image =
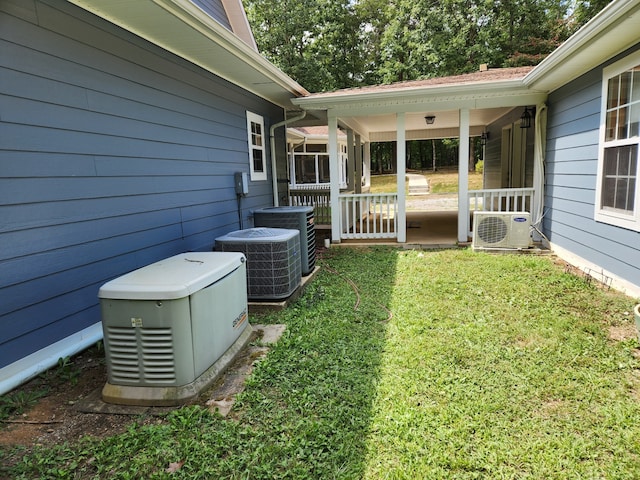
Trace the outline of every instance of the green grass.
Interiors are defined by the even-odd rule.
[[[371,193],[397,193],[397,175],[371,175],[371,184],[370,189]],[[405,182],[405,187],[408,192],[408,182]]]
[[[608,338],[609,327],[631,327],[634,299],[601,290],[569,274],[546,257],[475,254],[467,250],[423,252],[378,248],[359,250],[332,247],[320,260],[321,272],[298,302],[284,311],[252,318],[252,322],[288,324],[285,334],[253,373],[228,420],[196,407],[180,409],[149,424],[135,423],[124,434],[102,440],[87,438],[78,443],[52,448],[0,453],[0,478],[78,478],[415,479],[526,479],[638,478],[640,474],[640,369],[636,338],[615,342]],[[185,462],[172,474],[165,472],[170,462]]]
[[[430,193],[436,194],[451,193],[458,193],[458,176],[457,171],[450,172],[444,171],[440,171],[434,172],[426,171],[422,173],[426,176],[430,186]],[[393,193],[397,191],[396,175],[371,175],[371,193]],[[469,172],[468,188],[471,190],[483,189],[483,175],[475,172]],[[408,184],[406,187],[408,192]]]

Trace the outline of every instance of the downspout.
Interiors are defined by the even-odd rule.
[[[277,167],[276,163],[275,134],[275,129],[286,125],[291,122],[297,121],[303,119],[306,115],[306,111],[303,111],[303,113],[296,117],[274,124],[270,126],[270,143],[271,159],[272,181],[272,185],[274,201],[274,206],[279,206],[278,194],[277,189]]]
[[[542,223],[544,215],[545,160],[546,152],[547,105],[543,103],[537,106],[535,121],[534,165],[533,181],[534,193],[534,205],[532,205],[532,227],[535,234],[534,240],[546,239],[542,231]]]

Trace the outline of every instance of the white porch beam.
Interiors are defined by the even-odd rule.
[[[368,97],[366,101],[362,99],[339,98],[327,99],[308,97],[304,99],[295,99],[292,103],[304,102],[304,107],[309,109],[318,108],[332,108],[337,116],[344,117],[346,121],[356,115],[362,117],[377,115],[392,114],[401,111],[405,113],[422,113],[426,111],[432,112],[465,109],[506,108],[517,107],[523,105],[534,105],[546,101],[547,96],[546,92],[537,92],[522,88],[510,93],[507,89],[502,90],[498,88],[492,95],[479,98],[479,92],[468,94],[461,93],[448,97],[444,93],[441,97],[434,92],[425,94],[403,95],[397,91],[393,93],[394,97],[390,99],[386,98],[379,99]],[[324,100],[325,105],[313,105],[315,99],[319,104]]]
[[[329,113],[328,120],[328,135],[330,186],[331,225],[331,238],[333,243],[340,243],[340,211],[339,192],[340,194],[339,179],[340,175],[339,168],[338,135],[337,118]]]
[[[459,139],[458,192],[459,192],[458,201],[458,242],[462,243],[466,243],[468,238],[469,224],[468,187],[469,154],[470,150],[469,146],[470,132],[470,120],[469,109],[461,109],[459,112],[459,122],[460,126]]]
[[[406,169],[406,119],[404,113],[398,113],[396,117],[397,137],[397,193],[398,197],[397,226],[397,243],[406,243],[406,193],[405,189]]]

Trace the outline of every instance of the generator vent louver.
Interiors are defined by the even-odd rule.
[[[262,208],[253,212],[255,227],[267,227],[287,229],[294,229],[300,231],[300,243],[301,267],[302,275],[309,275],[313,270],[315,266],[316,256],[316,245],[314,215],[313,207],[297,206],[281,206],[275,207]]]
[[[148,383],[159,384],[171,384],[176,381],[175,362],[175,357],[173,349],[173,336],[170,328],[143,328],[135,329],[123,327],[107,327],[107,340],[110,346],[111,373],[114,381],[121,384],[144,384]]]

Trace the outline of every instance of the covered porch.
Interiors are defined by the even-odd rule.
[[[472,211],[530,211],[533,225],[540,222],[544,179],[543,167],[545,106],[546,93],[529,90],[522,81],[531,68],[522,68],[486,70],[459,76],[316,94],[294,100],[296,104],[307,112],[306,125],[323,123],[328,126],[328,148],[331,186],[326,194],[328,205],[324,210],[330,219],[331,241],[335,243],[354,240],[437,245],[465,244],[470,240]],[[458,209],[453,212],[412,212],[408,207],[408,193],[405,185],[407,140],[426,140],[458,137]],[[368,174],[371,142],[396,142],[397,192],[377,194],[362,192],[359,181],[349,181],[355,188],[350,192],[341,191],[340,184],[338,130],[347,131],[348,176],[360,180],[363,170]],[[470,139],[482,136],[485,168],[483,189],[470,191],[468,187],[468,173],[473,164]],[[523,124],[527,116],[531,124]]]

